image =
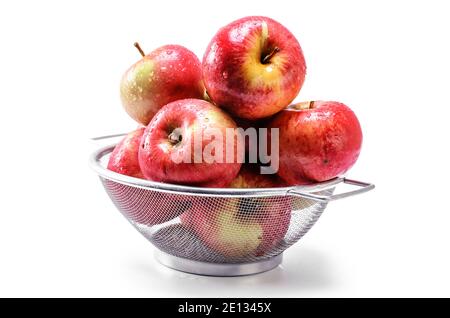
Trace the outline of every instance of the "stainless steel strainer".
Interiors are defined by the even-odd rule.
[[[283,252],[302,237],[315,223],[330,201],[369,191],[374,188],[373,184],[341,178],[337,178],[327,182],[305,186],[257,189],[244,189],[202,188],[160,183],[125,176],[106,169],[108,158],[115,146],[111,145],[97,150],[91,155],[90,164],[99,176],[107,193],[118,209],[136,229],[157,247],[156,257],[160,263],[178,270],[198,274],[218,276],[232,276],[252,274],[270,270],[281,263]],[[352,191],[333,195],[334,188],[340,183],[345,183],[359,187]]]

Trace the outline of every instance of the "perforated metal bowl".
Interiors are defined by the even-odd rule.
[[[158,250],[155,257],[163,264],[174,269],[197,274],[220,276],[232,276],[252,274],[269,270],[281,263],[283,251],[298,241],[316,222],[330,201],[369,191],[375,187],[371,184],[342,178],[337,178],[327,182],[305,186],[257,189],[245,189],[201,188],[161,183],[125,176],[106,169],[107,161],[115,145],[111,145],[97,150],[91,155],[90,165],[99,176],[106,191],[118,209],[136,229],[148,239]],[[340,183],[346,183],[359,187],[352,191],[333,195],[334,189]]]

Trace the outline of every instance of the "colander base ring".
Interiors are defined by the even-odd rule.
[[[196,261],[174,256],[158,250],[155,253],[155,257],[159,263],[165,266],[179,271],[198,275],[223,277],[238,276],[242,276],[256,274],[272,270],[282,263],[282,253],[269,259],[257,262],[249,263],[231,264],[209,263]]]

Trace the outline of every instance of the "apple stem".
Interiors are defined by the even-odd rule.
[[[304,101],[306,102],[301,102],[294,104],[290,106],[289,107],[289,108],[297,110],[305,110],[312,109],[314,105],[314,101]]]
[[[205,89],[204,91],[203,98],[204,100],[209,102],[212,103],[212,101],[207,91]]]
[[[175,145],[176,144],[182,141],[182,135],[179,129],[175,129],[169,134],[168,138],[171,144]]]
[[[280,51],[280,50],[278,47],[274,47],[271,52],[264,56],[263,57],[261,62],[263,63],[261,64],[267,64],[274,55]]]
[[[134,45],[137,49],[143,58],[145,55],[145,54],[141,47],[140,46],[138,42],[135,42]]]

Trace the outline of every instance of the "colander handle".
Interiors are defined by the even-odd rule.
[[[93,141],[97,141],[106,139],[110,139],[118,137],[122,137],[128,134],[126,133],[121,133],[117,134],[109,135],[101,136],[100,136],[89,138]]]
[[[375,188],[374,184],[349,179],[345,178],[341,178],[341,182],[346,184],[356,186],[360,188],[350,191],[341,193],[328,196],[321,195],[305,192],[299,189],[293,189],[287,192],[292,195],[314,200],[320,202],[327,202],[336,200],[367,192]]]

